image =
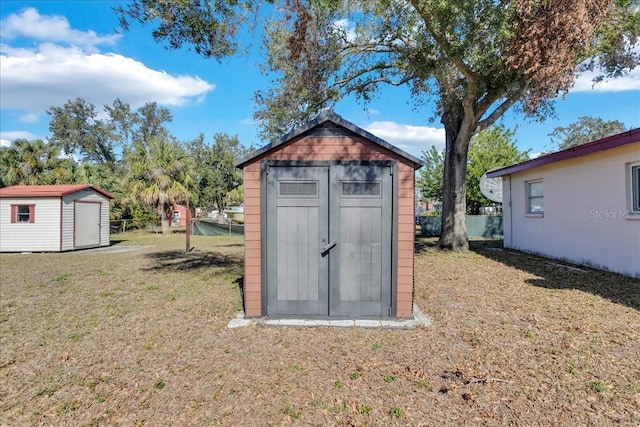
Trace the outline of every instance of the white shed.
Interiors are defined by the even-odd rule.
[[[635,277],[640,277],[640,128],[500,169],[488,173],[487,177],[503,177],[504,246],[553,258],[562,259]]]
[[[55,252],[109,246],[109,225],[110,201],[114,196],[99,188],[89,184],[73,185],[27,185],[13,186],[0,189],[0,252]]]

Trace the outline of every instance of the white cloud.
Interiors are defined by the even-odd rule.
[[[607,79],[594,85],[593,80],[599,73],[597,72],[588,72],[584,73],[578,77],[570,92],[616,92],[640,90],[640,67],[638,67],[625,76],[617,78]]]
[[[19,118],[19,122],[24,123],[35,123],[39,121],[39,117],[37,114],[29,113],[28,113],[23,115]]]
[[[439,150],[443,149],[445,145],[445,130],[442,128],[438,128],[423,126],[417,126],[397,123],[389,121],[375,121],[363,127],[369,132],[405,151],[419,158],[422,158],[422,151],[426,151],[433,145]]]
[[[213,85],[197,77],[180,75],[176,76],[148,68],[141,62],[116,54],[86,54],[83,50],[76,47],[67,48],[45,43],[29,55],[16,56],[0,55],[0,98],[3,109],[20,109],[35,113],[42,113],[52,106],[58,106],[79,97],[98,106],[109,104],[118,98],[135,106],[139,106],[149,101],[155,101],[162,105],[170,105],[177,106],[200,101],[205,94],[214,89]]]
[[[24,139],[31,140],[36,139],[35,135],[28,131],[10,131],[8,132],[0,132],[0,146],[6,146],[6,147],[10,146],[13,141],[17,139]]]
[[[62,42],[87,47],[87,48],[102,44],[111,45],[116,43],[122,36],[118,34],[100,35],[91,30],[87,31],[80,31],[71,28],[69,22],[64,16],[52,15],[40,15],[38,11],[34,8],[28,8],[17,14],[11,14],[1,22],[0,36],[6,40],[22,37],[28,38],[33,40],[49,42]]]
[[[333,25],[340,31],[344,34],[347,42],[352,42],[356,39],[356,35],[355,26],[353,23],[346,19],[341,19],[334,22]]]
[[[118,54],[98,51],[96,45],[114,44],[120,35],[98,35],[92,31],[79,31],[71,28],[65,17],[54,15],[40,15],[36,9],[30,8],[18,14],[11,15],[1,21],[3,42],[0,46],[0,104],[2,110],[22,110],[21,122],[33,122],[51,106],[60,106],[70,100],[82,98],[98,107],[111,103],[118,98],[136,108],[147,102],[154,102],[166,106],[177,106],[202,102],[204,98],[215,86],[196,76],[182,75],[173,75],[163,71],[151,69],[141,62]],[[41,43],[28,45],[22,40],[20,46],[9,45],[5,41],[20,38]]]

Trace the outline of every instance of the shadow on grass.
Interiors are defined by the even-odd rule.
[[[502,240],[478,240],[470,242],[470,249],[478,254],[506,265],[526,272],[535,275],[536,278],[526,279],[525,282],[531,285],[549,289],[572,289],[593,294],[613,302],[625,305],[636,310],[640,310],[640,280],[618,274],[595,269],[558,260],[546,258],[510,249],[502,249]]]
[[[235,280],[234,283],[237,284],[239,290],[241,295],[243,312],[246,313],[245,297],[244,288],[244,276],[242,276]]]
[[[129,240],[127,239],[118,239],[114,240],[113,237],[111,237],[110,242],[110,246],[113,246],[121,244]]]
[[[188,253],[173,250],[175,251],[166,251],[154,252],[144,255],[156,262],[145,270],[150,271],[190,271],[207,268],[221,268],[225,270],[224,273],[241,275],[243,271],[244,257],[240,255],[223,254],[214,252],[192,252]]]

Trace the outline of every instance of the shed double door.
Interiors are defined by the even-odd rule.
[[[338,164],[329,166],[269,166],[267,178],[267,314],[278,316],[385,317],[390,315],[392,282],[391,277],[392,255],[392,168],[388,166]]]

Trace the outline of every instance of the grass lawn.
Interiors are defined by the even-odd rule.
[[[239,286],[243,271],[243,238],[192,236],[193,252],[184,255],[184,234],[165,236],[139,232],[113,236],[115,248],[138,247],[126,252],[87,251],[57,254],[0,254],[0,425],[145,426],[207,425],[236,426],[298,425],[387,426],[496,425],[537,426],[640,425],[640,280],[499,249],[497,242],[476,242],[468,253],[436,251],[431,240],[419,240],[416,245],[416,301],[434,325],[412,330],[250,327],[227,330],[226,325],[243,306]]]

